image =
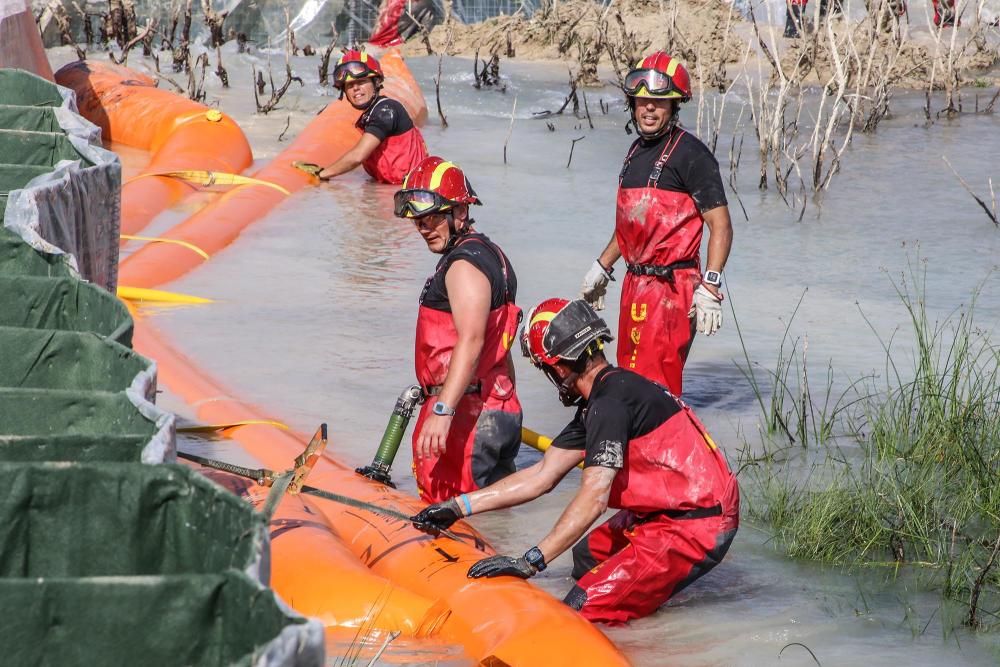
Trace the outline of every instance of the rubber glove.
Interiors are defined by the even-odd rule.
[[[409,518],[416,528],[424,532],[436,534],[436,531],[448,529],[459,519],[464,516],[456,500],[453,498],[427,507],[417,514]]]
[[[532,577],[537,571],[527,562],[523,556],[519,557],[500,555],[495,555],[476,562],[468,571],[468,578],[479,578],[484,577],[491,578],[499,576],[514,576],[526,579]]]
[[[586,301],[597,310],[599,311],[604,309],[604,296],[606,293],[608,283],[613,279],[611,273],[600,264],[599,259],[595,261],[585,276],[581,285],[580,298]]]
[[[688,315],[689,319],[696,317],[697,331],[709,336],[718,331],[722,323],[722,296],[716,296],[703,285],[699,285],[693,295],[693,303]]]

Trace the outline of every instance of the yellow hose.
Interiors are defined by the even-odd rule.
[[[548,450],[552,442],[552,439],[522,426],[521,434],[523,443],[528,445],[543,453]],[[582,470],[583,466],[582,462],[576,466]]]
[[[202,304],[213,303],[213,300],[201,297],[152,289],[125,286],[119,285],[117,288],[117,295],[121,298],[129,301],[152,302],[188,304]]]

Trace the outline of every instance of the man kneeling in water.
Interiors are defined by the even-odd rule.
[[[549,534],[522,556],[493,556],[476,562],[468,572],[471,578],[507,575],[530,578],[572,545],[576,583],[564,600],[593,622],[622,623],[647,615],[721,561],[738,531],[739,489],[722,453],[688,407],[662,387],[628,370],[609,365],[603,351],[603,342],[613,340],[610,330],[589,304],[581,300],[548,299],[531,311],[521,337],[523,354],[557,386],[563,404],[578,406],[574,419],[558,435],[539,463],[517,472],[488,487],[428,507],[412,518],[418,526],[447,528],[463,516],[523,504],[550,491],[582,459],[584,467],[580,489]],[[579,540],[609,506],[621,511]]]
[[[334,85],[355,109],[363,112],[355,124],[362,134],[357,143],[339,159],[318,173],[320,180],[327,180],[348,172],[361,165],[370,176],[381,183],[400,184],[404,178],[427,154],[425,142],[403,105],[399,101],[380,95],[385,74],[377,60],[363,51],[349,50],[340,58],[334,71]]]

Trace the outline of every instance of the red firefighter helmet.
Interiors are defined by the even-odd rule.
[[[394,196],[394,212],[397,217],[414,218],[449,210],[454,206],[460,204],[482,204],[462,170],[455,164],[436,156],[428,156],[415,166],[403,181],[402,187]]]
[[[363,50],[359,51],[352,49],[344,52],[337,62],[333,75],[333,85],[341,90],[347,81],[368,78],[374,78],[377,87],[385,78],[380,65],[375,57],[368,54]]]
[[[689,74],[681,62],[662,51],[657,51],[645,57],[624,79],[623,89],[627,96],[677,99],[681,102],[690,101],[692,94]]]
[[[608,325],[586,301],[580,299],[572,301],[560,298],[550,298],[540,303],[529,312],[521,337],[522,353],[537,367],[544,369],[561,361],[577,362],[594,343],[614,340]]]

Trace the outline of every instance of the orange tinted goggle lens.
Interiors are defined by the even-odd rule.
[[[627,95],[635,95],[644,87],[650,94],[657,95],[663,95],[677,90],[671,77],[657,70],[647,69],[643,70],[634,70],[626,76],[623,87]]]
[[[343,84],[349,77],[356,79],[373,73],[372,69],[368,67],[365,63],[357,61],[350,61],[341,64],[336,67],[334,73],[334,80],[335,84]]]
[[[414,218],[450,209],[453,204],[436,193],[428,190],[401,190],[394,195],[394,213],[396,217]]]

